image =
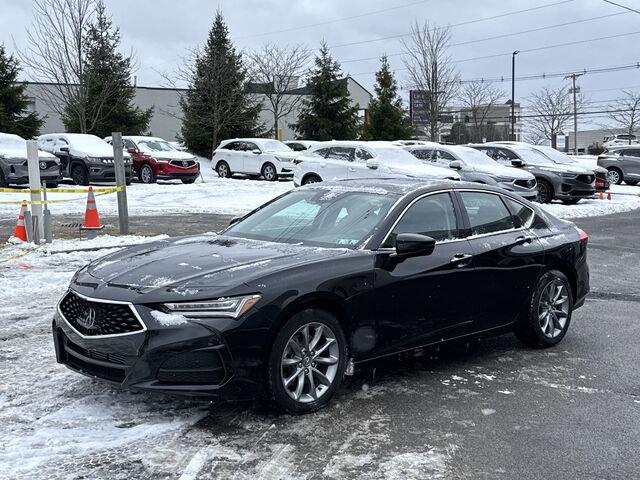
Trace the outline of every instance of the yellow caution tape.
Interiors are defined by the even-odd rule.
[[[72,202],[80,200],[85,200],[86,196],[81,197],[77,197],[65,199],[54,199],[37,201],[23,200],[30,205],[39,205]],[[97,187],[101,190],[94,189],[94,196],[101,196],[126,190],[126,187],[123,186],[119,187]],[[55,189],[55,193],[87,193],[88,190],[76,189]],[[0,201],[0,205],[21,205],[23,201]],[[18,190],[16,191],[12,189],[0,189],[0,193],[4,190],[12,190],[12,193],[24,193],[30,191],[29,189]],[[47,190],[47,195],[53,191],[51,190]]]
[[[47,194],[66,193],[81,193],[85,194],[88,192],[88,188],[61,188],[57,187],[55,188],[47,188]],[[0,193],[41,193],[45,190],[41,188],[36,189],[26,188],[0,188]],[[93,187],[93,193],[112,193],[125,190],[127,186],[117,186],[115,187]]]

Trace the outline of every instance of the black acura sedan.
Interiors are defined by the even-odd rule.
[[[568,222],[559,220],[518,196],[492,187],[460,182],[388,179],[370,179],[314,184],[286,193],[238,220],[220,234],[172,239],[131,247],[99,259],[78,271],[58,306],[52,326],[57,360],[73,370],[129,388],[212,396],[227,399],[250,399],[265,393],[287,412],[311,412],[329,402],[345,375],[374,362],[465,336],[513,331],[527,346],[543,348],[558,344],[566,334],[574,310],[582,305],[589,290],[586,234]]]

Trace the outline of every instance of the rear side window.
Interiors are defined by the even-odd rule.
[[[388,248],[394,246],[397,235],[403,233],[413,233],[420,234],[432,237],[437,241],[451,240],[459,238],[459,233],[453,203],[450,194],[446,193],[440,193],[427,196],[415,202],[406,212],[394,228],[391,234],[384,243],[383,247]]]
[[[359,148],[357,149],[356,150],[356,159],[360,161],[366,162],[368,160],[373,158],[373,155],[364,149]]]
[[[625,151],[625,156],[640,157],[640,150],[638,149],[630,149]]]
[[[435,158],[439,160],[455,161],[454,160],[456,159],[451,154],[445,151],[440,150],[436,150],[435,153]]]
[[[432,154],[432,150],[419,149],[415,149],[410,152],[417,158],[421,160],[431,160]]]
[[[324,148],[316,150],[310,153],[320,156],[324,158],[327,158],[329,154],[330,150],[330,148]]]
[[[518,222],[522,228],[529,228],[533,225],[535,217],[534,211],[530,208],[508,197],[503,197],[504,201],[507,205],[512,214],[519,219]]]
[[[463,203],[468,215],[472,231],[472,235],[480,235],[509,230],[514,228],[514,224],[509,211],[503,202],[500,196],[493,194],[478,192],[461,192]]]
[[[303,144],[299,143],[287,143],[287,144],[292,150],[297,151],[302,151],[306,150],[305,146]]]
[[[354,161],[354,149],[349,147],[332,147],[329,154],[329,158],[346,161]]]
[[[221,147],[222,149],[235,151],[236,150],[241,150],[241,142],[231,142]]]

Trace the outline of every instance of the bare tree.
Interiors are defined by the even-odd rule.
[[[465,85],[460,92],[460,100],[465,114],[469,114],[469,120],[472,125],[472,141],[479,142],[486,138],[488,132],[495,129],[486,128],[491,119],[491,113],[495,105],[504,97],[504,93],[495,87],[491,83],[480,81],[473,81]]]
[[[528,128],[530,137],[542,137],[551,141],[552,147],[556,148],[557,135],[561,133],[568,125],[573,116],[573,101],[572,97],[569,93],[568,87],[561,87],[556,89],[545,87],[530,96],[528,109],[531,113],[528,117]],[[577,95],[577,108],[579,112],[585,102],[583,95]]]
[[[90,129],[92,123],[100,116],[101,102],[88,102],[90,79],[85,75],[86,55],[85,34],[95,17],[98,0],[33,0],[34,16],[32,25],[27,29],[27,46],[19,54],[27,72],[34,82],[49,83],[37,89],[36,95],[53,111],[61,116],[69,115],[75,117],[82,133]]]
[[[622,91],[623,95],[614,102],[609,108],[610,112],[608,116],[615,126],[624,130],[629,136],[629,144],[631,144],[631,135],[634,135],[640,128],[640,93],[631,91]]]
[[[412,27],[410,36],[402,41],[404,53],[404,64],[408,71],[411,88],[424,92],[428,92],[430,99],[426,108],[429,120],[431,140],[437,141],[439,136],[441,116],[457,93],[459,86],[459,75],[448,53],[451,35],[449,27],[440,27],[432,26],[427,22],[420,24],[416,22]]]
[[[273,134],[277,139],[281,119],[292,113],[302,101],[302,95],[292,95],[290,91],[298,86],[298,81],[305,72],[310,56],[310,51],[301,45],[291,46],[281,46],[271,43],[267,43],[261,49],[248,54],[250,65],[249,69],[251,81],[255,83],[258,92],[264,96],[263,108],[273,115]]]

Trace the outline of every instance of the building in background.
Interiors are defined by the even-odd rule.
[[[149,126],[149,134],[172,141],[178,138],[181,127],[181,109],[179,105],[180,96],[187,90],[172,88],[135,86],[135,105],[143,110],[153,106],[153,114]],[[53,89],[53,84],[27,82],[26,94],[31,100],[30,110],[37,113],[46,120],[41,129],[41,134],[63,132],[65,128],[60,117],[45,101],[47,97],[46,90]],[[339,80],[345,82],[353,105],[359,105],[360,117],[363,122],[366,116],[366,111],[372,96],[364,87],[350,77]],[[294,110],[280,121],[280,137],[284,140],[295,139],[295,134],[289,125],[296,122],[299,110],[302,102],[299,102]],[[273,123],[273,116],[271,112],[264,110],[260,112],[260,121],[269,129]],[[256,96],[257,101],[263,100],[259,84],[248,84],[248,92]],[[292,88],[290,95],[309,96],[307,86]]]
[[[600,150],[604,142],[604,138],[607,137],[618,134],[628,134],[628,131],[624,129],[608,128],[581,130],[578,125],[578,133],[577,137],[578,145],[578,153],[588,153],[590,148],[596,151]],[[575,147],[575,132],[570,132],[566,137],[565,148],[563,149],[558,146],[558,149],[570,152],[573,152]]]

